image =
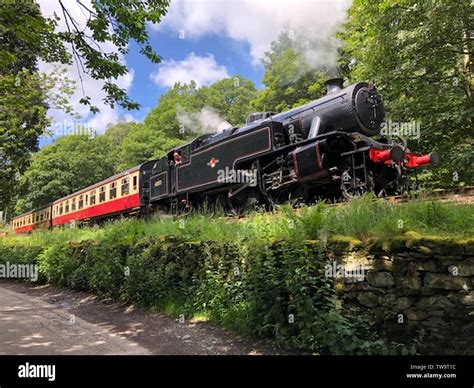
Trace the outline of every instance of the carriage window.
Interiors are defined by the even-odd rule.
[[[87,208],[88,204],[88,195],[85,195],[85,205]]]
[[[69,201],[70,200],[66,201],[65,206],[65,213],[69,213]]]
[[[99,203],[104,202],[105,200],[105,186],[101,186],[103,187],[100,187],[99,192]]]
[[[40,221],[43,221],[44,219],[44,214],[41,214],[40,217]]]
[[[76,198],[73,198],[71,201],[71,211],[75,211],[76,209]]]
[[[109,198],[111,199],[115,199],[117,196],[117,187],[116,189],[117,184],[116,182],[112,182],[110,185]]]
[[[129,193],[129,179],[127,176],[126,178],[122,179],[121,184],[121,194],[122,196],[130,194]]]
[[[137,189],[137,176],[133,176],[133,191],[136,191]]]
[[[62,215],[63,213],[63,205],[61,202],[59,209],[59,214]]]
[[[80,209],[82,209],[84,204],[83,195],[81,195],[79,196],[78,207]]]
[[[94,190],[90,192],[90,205],[95,205],[96,201],[96,191]]]

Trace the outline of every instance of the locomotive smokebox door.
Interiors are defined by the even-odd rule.
[[[372,136],[379,133],[384,117],[384,111],[383,104],[379,95],[375,90],[369,90],[368,88],[364,87],[357,92],[354,102],[357,120],[361,127],[361,132],[368,136]]]

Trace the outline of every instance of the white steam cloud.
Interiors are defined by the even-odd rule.
[[[311,43],[302,43],[301,49],[305,54],[305,58],[311,66],[317,67],[334,65],[336,56],[337,41],[334,37],[334,32],[345,18],[347,10],[351,4],[352,0],[225,0],[174,0],[171,4],[167,14],[161,23],[152,26],[155,30],[170,31],[180,36],[184,39],[198,39],[209,35],[224,36],[249,45],[250,51],[249,58],[253,64],[258,65],[266,52],[270,49],[271,42],[277,40],[279,34],[283,31],[295,31],[295,37]]]
[[[198,112],[188,112],[178,106],[176,117],[178,121],[185,130],[195,133],[214,133],[219,132],[227,128],[232,127],[232,125],[219,115],[213,108],[205,106]]]

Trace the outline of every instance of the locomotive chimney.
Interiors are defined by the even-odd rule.
[[[329,94],[337,91],[342,89],[343,87],[343,79],[341,78],[332,78],[334,79],[330,79],[325,82],[326,90],[326,94]]]

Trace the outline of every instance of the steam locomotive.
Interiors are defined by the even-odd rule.
[[[387,195],[399,192],[406,188],[408,174],[418,166],[439,164],[439,156],[434,151],[428,155],[415,155],[409,151],[403,141],[399,143],[385,139],[373,140],[380,132],[385,112],[381,97],[374,85],[362,82],[343,88],[343,79],[337,78],[326,82],[326,95],[303,106],[278,114],[271,112],[258,113],[250,115],[245,126],[238,128],[230,128],[216,135],[204,135],[172,151],[159,160],[146,163],[142,166],[140,175],[144,180],[143,194],[145,203],[153,207],[161,207],[171,212],[178,212],[187,207],[195,207],[203,203],[220,203],[226,208],[239,212],[259,204],[271,205],[288,202],[295,204],[321,198],[338,200],[373,191],[378,195]]]
[[[74,222],[88,222],[125,214],[148,214],[158,209],[174,214],[207,205],[219,205],[231,212],[238,213],[263,205],[268,206],[289,202],[294,205],[319,199],[338,200],[370,192],[380,195],[396,194],[406,189],[409,175],[419,166],[439,164],[440,159],[437,153],[417,155],[409,151],[405,142],[373,137],[380,134],[385,112],[381,97],[373,84],[361,82],[343,88],[343,79],[336,78],[326,82],[326,96],[284,113],[265,112],[249,115],[245,126],[229,128],[217,134],[205,134],[170,151],[160,159],[150,161],[58,200],[48,206],[16,217],[13,221],[16,232],[23,232],[40,227],[49,227]]]

